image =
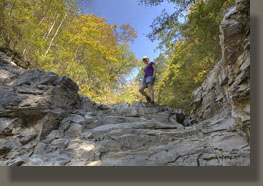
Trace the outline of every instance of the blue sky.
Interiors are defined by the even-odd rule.
[[[152,60],[159,55],[160,51],[153,52],[158,45],[158,41],[152,42],[145,36],[151,31],[150,26],[154,19],[161,14],[162,10],[165,9],[169,12],[173,12],[173,4],[164,3],[159,6],[155,7],[140,5],[139,6],[137,0],[90,0],[88,4],[88,8],[86,10],[87,13],[93,13],[98,16],[106,18],[108,23],[115,24],[119,27],[123,24],[130,24],[137,32],[138,37],[132,45],[131,43],[131,48],[135,55],[139,59],[146,55]]]

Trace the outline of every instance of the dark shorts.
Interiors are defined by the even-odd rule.
[[[141,85],[147,85],[147,83],[154,83],[155,79],[155,78],[152,77],[154,76],[149,76],[145,78],[144,78],[142,82],[141,81]]]

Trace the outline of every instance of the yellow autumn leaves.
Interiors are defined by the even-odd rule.
[[[138,99],[128,96],[127,92],[132,93],[136,88],[132,82],[126,82],[126,78],[138,64],[138,61],[130,48],[130,44],[137,36],[136,31],[128,24],[120,25],[112,24],[108,24],[106,19],[90,14],[85,13],[79,7],[78,1],[72,0],[44,0],[40,1],[30,0],[23,1],[15,0],[1,0],[0,5],[0,49],[7,51],[13,51],[8,54],[18,59],[19,64],[27,68],[37,68],[44,71],[51,71],[61,75],[65,75],[69,77],[79,85],[80,89],[79,93],[88,96],[93,100],[99,103],[109,104],[121,101],[128,101]],[[134,90],[130,90],[132,86]]]

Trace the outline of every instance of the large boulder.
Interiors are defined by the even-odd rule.
[[[0,136],[11,136],[22,135],[24,129],[30,128],[34,131],[38,131],[38,137],[42,138],[48,135],[53,130],[59,127],[59,119],[67,115],[71,110],[80,108],[80,96],[77,94],[78,90],[78,86],[70,79],[64,76],[60,77],[52,72],[48,72],[48,73],[33,69],[27,70],[20,68],[13,63],[4,53],[0,53],[0,63],[1,67],[0,72]]]

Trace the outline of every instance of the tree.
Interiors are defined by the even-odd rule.
[[[112,25],[107,23],[106,19],[93,15],[83,13],[83,4],[88,1],[76,0],[43,0],[39,1],[31,0],[24,1],[12,0],[2,0],[0,3],[0,49],[11,51],[21,57],[19,65],[29,68],[37,68],[44,71],[52,71],[60,75],[66,75],[75,81],[80,87],[80,93],[88,96],[96,102],[109,104],[117,101],[120,99],[111,95],[114,94],[120,95],[125,93],[121,91],[121,88],[127,89],[125,79],[136,65],[138,65],[138,61],[130,48],[129,43],[134,41],[137,36],[136,32],[129,24],[123,25],[118,29],[117,25]]]
[[[152,30],[152,32],[147,35],[151,40],[155,40],[159,37],[156,36],[161,32],[165,30],[167,33],[172,28],[174,28],[170,25],[179,24],[179,17],[182,16],[183,16],[183,14],[191,4],[195,3],[198,0],[166,0],[168,2],[171,3],[175,4],[174,9],[175,7],[175,11],[170,15],[165,11],[165,8],[162,12],[162,15],[158,16],[153,22],[151,26]],[[164,2],[165,0],[143,0],[139,0],[139,4],[142,4],[150,6],[157,6]]]

